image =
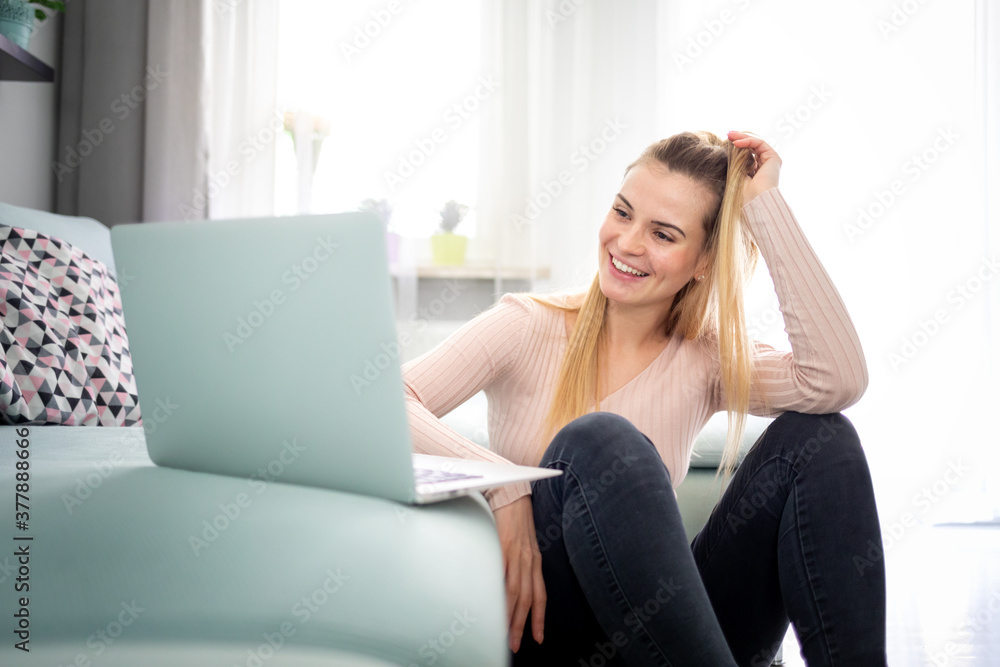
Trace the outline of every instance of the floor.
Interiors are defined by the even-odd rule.
[[[889,664],[905,666],[929,665],[959,667],[1000,665],[1000,526],[967,526],[931,525],[926,527],[913,526],[895,542],[885,541],[888,601],[887,628]],[[785,664],[791,667],[804,667],[794,635],[791,631],[784,644]]]

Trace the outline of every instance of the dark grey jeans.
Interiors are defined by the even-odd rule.
[[[808,665],[885,666],[885,579],[880,530],[869,469],[854,426],[841,414],[813,415],[787,411],[774,420],[744,459],[704,528],[688,545],[667,469],[649,439],[624,418],[608,413],[591,413],[574,421],[556,434],[540,465],[564,470],[563,476],[532,482],[533,511],[547,595],[543,645],[534,642],[529,614],[519,651],[511,656],[513,665],[600,667],[609,665],[768,666],[792,621]]]

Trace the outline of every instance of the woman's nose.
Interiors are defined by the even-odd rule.
[[[643,249],[642,242],[642,235],[640,227],[636,222],[627,227],[619,236],[618,244],[619,250],[625,253],[636,255],[641,254]]]

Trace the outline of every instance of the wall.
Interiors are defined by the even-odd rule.
[[[53,210],[55,198],[55,178],[51,167],[56,151],[58,84],[0,81],[0,181],[0,201],[12,204],[45,210]],[[56,70],[56,78],[58,83],[62,16],[54,16],[40,25],[33,36],[28,51]]]

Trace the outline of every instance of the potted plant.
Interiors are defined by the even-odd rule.
[[[386,243],[389,265],[397,264],[399,247],[399,235],[391,230],[391,222],[392,208],[386,199],[377,199],[370,198],[363,201],[358,210],[374,213],[382,223],[386,238]]]
[[[22,48],[27,49],[30,38],[34,31],[34,20],[44,21],[49,15],[39,7],[60,12],[65,11],[65,3],[55,0],[0,0],[0,33]]]
[[[469,207],[450,199],[440,211],[441,219],[438,232],[431,237],[433,264],[441,266],[456,266],[464,264],[468,238],[463,235],[455,234],[454,230],[468,212]]]

